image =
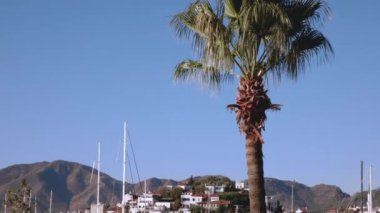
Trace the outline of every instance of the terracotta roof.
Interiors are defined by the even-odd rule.
[[[225,205],[229,205],[230,203],[230,201],[224,200],[218,200],[220,201],[216,201],[208,202],[209,201],[201,202],[201,204],[208,204],[211,203],[210,204]]]

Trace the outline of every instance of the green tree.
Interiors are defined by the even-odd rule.
[[[7,192],[7,202],[6,200],[7,206],[9,206],[12,210],[12,212],[30,212],[31,210],[30,206],[29,205],[29,201],[31,189],[27,183],[27,182],[24,178],[21,182],[20,187],[16,190],[15,191],[9,190]]]
[[[205,212],[207,211],[203,208],[199,206],[191,206],[190,209],[191,212],[194,213],[200,213]]]
[[[273,79],[279,82],[284,76],[295,80],[299,75],[314,58],[324,61],[334,52],[327,38],[316,29],[324,24],[325,19],[330,13],[330,9],[323,0],[216,0],[215,5],[206,0],[197,0],[192,3],[182,12],[175,15],[171,20],[171,24],[179,37],[192,40],[194,49],[200,58],[193,60],[189,59],[181,62],[176,66],[174,76],[175,80],[185,80],[194,79],[211,88],[218,88],[224,82],[237,77],[239,81],[237,92],[236,103],[227,106],[236,113],[236,120],[240,130],[245,135],[246,157],[247,164],[250,205],[250,212],[261,213],[266,212],[265,199],[263,161],[262,146],[264,142],[262,135],[265,124],[267,110],[279,110],[281,105],[273,104],[267,94],[267,79]]]
[[[181,195],[183,191],[181,188],[175,188],[171,189],[164,187],[163,187],[159,189],[155,192],[158,193],[163,198],[169,198],[172,200],[173,200],[172,210],[178,210],[181,206]]]
[[[192,175],[189,179],[187,184],[190,186],[193,186],[194,183],[194,179]]]
[[[218,213],[230,213],[234,212],[232,209],[227,207],[223,205],[221,205],[213,212]]]
[[[238,192],[234,191],[236,192],[226,192],[221,194],[220,197],[221,200],[226,200],[230,201],[230,205],[233,206],[240,205],[238,206],[247,207],[249,206],[249,199],[248,192],[246,191]]]

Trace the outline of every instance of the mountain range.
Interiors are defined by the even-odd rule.
[[[49,205],[50,191],[53,190],[53,208],[58,211],[76,210],[85,208],[96,202],[96,188],[97,172],[95,168],[94,172],[91,167],[77,163],[59,160],[51,162],[42,162],[30,164],[23,164],[13,165],[0,170],[0,196],[3,197],[7,190],[16,190],[20,185],[22,179],[25,179],[31,188],[33,195],[36,195],[39,212],[47,211]],[[290,205],[292,186],[294,186],[294,207],[307,207],[315,212],[321,212],[329,208],[336,208],[353,202],[356,198],[345,193],[337,186],[321,184],[311,187],[298,183],[270,178],[265,178],[265,185],[266,193],[279,201],[285,208],[289,209]],[[105,173],[101,173],[100,182],[100,200],[104,203],[115,204],[121,201],[122,182],[111,177]],[[151,178],[146,180],[146,186],[148,190],[153,192],[161,187],[169,185],[174,185],[187,182],[187,180],[182,180],[178,181],[167,179]],[[126,191],[138,194],[142,193],[144,183],[140,182],[135,184],[126,183]],[[194,177],[194,180],[199,181],[211,176],[203,176],[201,177]],[[222,177],[232,183],[227,177],[221,176],[214,177]]]

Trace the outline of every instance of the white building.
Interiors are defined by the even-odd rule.
[[[245,189],[245,183],[244,182],[236,181],[235,184],[235,188],[238,189]]]
[[[181,195],[181,204],[185,206],[189,207],[193,205],[197,205],[203,201],[203,196],[199,195],[194,195],[191,193],[185,193]]]
[[[211,195],[209,197],[210,202],[214,202],[219,201],[219,195],[215,194]]]
[[[154,201],[153,194],[149,193],[142,193],[144,194],[138,197],[137,205],[138,209],[140,209],[144,210],[148,209],[154,205]]]
[[[211,185],[205,185],[205,194],[223,193],[225,190],[225,186],[223,185],[219,186]]]
[[[207,201],[203,202],[200,204],[203,208],[211,210],[215,210],[219,208],[221,206],[225,206],[226,208],[229,204],[230,206],[230,201],[222,200],[218,200],[220,201],[215,201],[209,202]]]
[[[124,203],[128,204],[129,203],[133,201],[133,195],[129,193],[127,194],[125,194],[124,197]]]
[[[100,205],[95,204],[91,204],[90,213],[106,213],[107,211],[107,209],[105,205],[103,204],[98,204]]]
[[[157,201],[159,202],[155,202],[154,205],[154,209],[161,210],[170,209],[171,205],[170,202]]]
[[[180,213],[191,213],[191,210],[187,208],[181,208],[177,211]]]
[[[179,184],[175,187],[180,188],[184,190],[190,190],[192,187],[188,185]]]

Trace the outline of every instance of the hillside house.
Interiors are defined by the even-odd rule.
[[[225,186],[223,185],[219,186],[211,185],[205,185],[205,192],[203,193],[208,194],[223,193],[225,190]]]
[[[241,190],[245,189],[245,184],[242,180],[242,182],[236,181],[235,184],[235,188],[237,189],[241,189]]]
[[[181,204],[184,206],[188,207],[192,206],[196,206],[203,201],[204,197],[203,195],[194,195],[191,193],[183,193],[181,196]]]
[[[98,204],[100,205],[95,204],[91,204],[90,213],[107,213],[107,207],[103,204]]]
[[[209,201],[211,202],[205,201],[201,203],[200,204],[201,207],[207,209],[211,210],[215,210],[219,208],[221,206],[229,207],[228,206],[230,205],[230,201],[222,200],[219,200],[215,201]]]

